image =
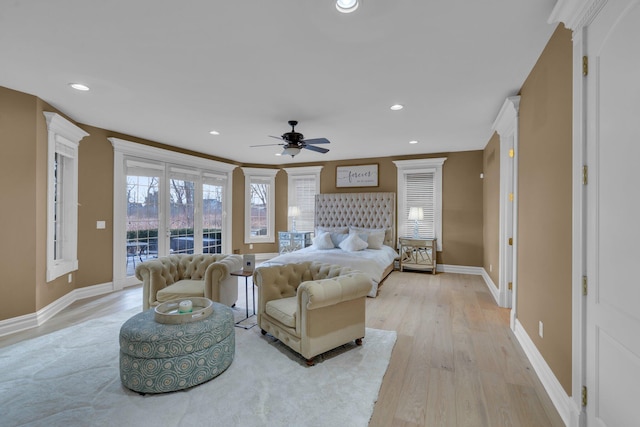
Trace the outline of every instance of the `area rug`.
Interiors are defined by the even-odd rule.
[[[43,336],[0,349],[0,424],[4,426],[208,426],[367,426],[396,340],[396,332],[367,329],[363,346],[347,344],[319,357],[315,366],[307,367],[302,358],[268,335],[262,336],[258,327],[246,330],[236,327],[236,354],[231,366],[221,375],[206,383],[186,390],[164,394],[143,396],[122,387],[119,376],[119,331],[121,324],[138,311],[132,310],[96,319]]]

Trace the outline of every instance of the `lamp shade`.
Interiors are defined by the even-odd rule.
[[[358,8],[359,4],[359,0],[337,0],[336,3],[336,9],[342,13],[350,13],[354,11]]]
[[[288,217],[298,217],[300,214],[300,209],[296,206],[289,206],[288,209]]]
[[[424,216],[423,209],[422,207],[410,207],[409,212],[408,219],[411,220],[423,220]]]
[[[283,150],[282,155],[290,155],[293,157],[298,154],[301,150],[300,148],[294,147],[288,147]]]

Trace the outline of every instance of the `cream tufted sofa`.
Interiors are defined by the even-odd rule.
[[[143,262],[136,267],[136,277],[143,282],[143,310],[169,300],[188,297],[205,297],[228,306],[232,306],[236,303],[238,296],[237,278],[229,275],[232,271],[242,270],[242,255],[207,254],[191,255],[180,254],[161,257]]]
[[[258,305],[257,322],[264,334],[269,333],[308,360],[307,364],[312,365],[315,356],[353,340],[359,345],[365,333],[365,301],[371,287],[370,279],[364,274],[352,268],[309,261],[301,263],[258,267],[254,273],[254,283],[258,288]]]

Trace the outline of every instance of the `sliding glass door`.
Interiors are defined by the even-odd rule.
[[[188,179],[183,179],[173,176],[169,180],[169,220],[168,229],[170,254],[193,254],[197,242],[200,238],[200,235],[196,239],[195,228],[195,203],[196,181]]]
[[[203,177],[202,194],[202,237],[203,253],[222,253],[222,244],[224,210],[225,181],[224,177],[211,174],[207,174]]]
[[[140,282],[134,277],[135,269],[139,263],[156,257],[174,254],[231,253],[231,190],[233,165],[145,146],[114,138],[109,138],[114,147],[114,270],[113,289],[120,289]]]
[[[126,252],[126,276],[134,276],[136,264],[150,258],[157,257],[158,253],[158,241],[160,221],[160,206],[159,201],[162,170],[158,165],[150,164],[130,159],[127,166],[126,187],[126,235],[124,251]]]

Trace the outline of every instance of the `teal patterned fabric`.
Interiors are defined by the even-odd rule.
[[[160,393],[184,389],[200,384],[217,376],[229,367],[235,354],[235,336],[233,312],[229,306],[214,302],[212,314],[203,320],[177,325],[157,323],[154,319],[154,310],[150,309],[134,316],[124,323],[120,331],[120,377],[124,386],[139,393]]]

